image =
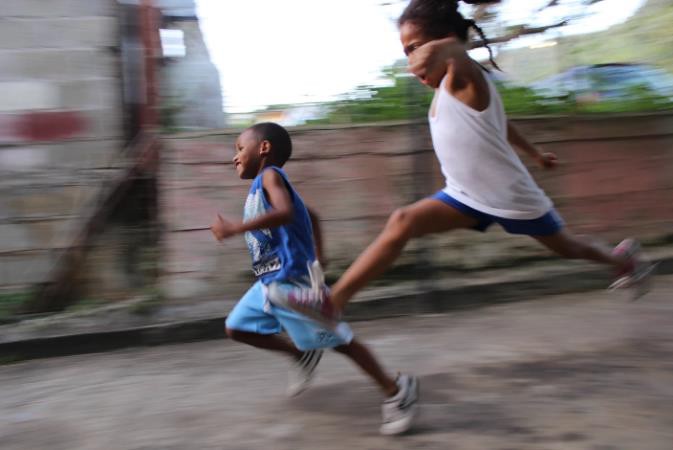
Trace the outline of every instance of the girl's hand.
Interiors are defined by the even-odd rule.
[[[430,41],[412,50],[408,56],[408,70],[417,77],[425,84],[436,89],[440,84],[442,79],[447,72],[449,66],[456,57],[462,51],[464,54],[464,45],[459,42],[456,38],[446,38],[442,39]]]
[[[214,223],[210,227],[213,234],[218,241],[221,241],[237,234],[237,228],[235,224],[223,218],[218,214]]]
[[[553,153],[549,152],[545,152],[540,154],[537,159],[537,162],[539,166],[545,169],[550,169],[555,168],[558,164],[558,160],[557,156]]]

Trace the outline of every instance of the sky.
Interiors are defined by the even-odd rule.
[[[395,20],[407,2],[376,0],[196,0],[200,25],[213,62],[219,70],[224,99],[224,110],[230,114],[256,110],[275,104],[322,102],[335,99],[361,85],[381,84],[381,69],[404,57],[400,44]],[[646,0],[606,0],[589,8],[591,15],[564,28],[562,33],[575,34],[598,31],[627,20]],[[540,13],[535,11],[550,0],[503,0],[501,18],[508,24],[525,22],[537,25],[552,23],[571,13],[573,0]],[[519,40],[511,45],[533,45],[550,36],[538,36]]]

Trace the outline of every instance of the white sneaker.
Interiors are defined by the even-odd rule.
[[[380,433],[384,435],[394,435],[404,433],[410,429],[417,414],[417,403],[419,396],[419,383],[416,377],[405,375],[399,375],[396,381],[399,388],[398,393],[394,396],[385,400],[382,405],[382,414],[383,422],[380,428]]]
[[[309,385],[314,376],[315,370],[324,352],[322,349],[317,349],[304,352],[300,359],[293,364],[288,375],[288,381],[287,394],[290,398],[298,395],[308,388]]]

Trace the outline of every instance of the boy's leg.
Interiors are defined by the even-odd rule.
[[[415,376],[401,375],[394,379],[387,375],[369,349],[358,341],[353,340],[348,344],[337,347],[333,349],[347,356],[376,381],[386,397],[382,405],[382,416],[383,421],[380,430],[382,434],[388,435],[399,434],[407,431],[412,426],[417,410],[419,383]]]
[[[478,221],[441,201],[433,198],[426,198],[406,207],[396,210],[389,219],[384,229],[376,239],[354,262],[334,285],[331,292],[331,302],[337,310],[343,310],[351,298],[370,281],[381,274],[392,265],[410,239],[428,234],[463,228],[472,228],[478,225]]]
[[[349,344],[334,347],[334,350],[348,357],[375,381],[383,392],[386,397],[391,397],[398,393],[398,387],[394,378],[389,376],[384,370],[374,356],[366,346],[354,338]]]
[[[264,288],[259,280],[248,291],[229,314],[225,323],[226,334],[232,339],[259,348],[284,353],[292,358],[294,362],[289,374],[287,393],[291,396],[297,395],[307,387],[321,358],[323,351],[319,349],[304,351],[300,350],[294,343],[279,335],[283,329],[280,321],[272,308],[266,303]]]
[[[285,353],[296,359],[300,358],[302,354],[291,342],[278,334],[282,331],[282,326],[277,318],[265,311],[265,305],[264,288],[259,280],[248,290],[228,315],[225,324],[226,334],[233,340],[259,348]]]
[[[227,336],[233,340],[259,348],[283,353],[287,354],[297,360],[299,360],[303,354],[303,352],[299,350],[288,340],[277,334],[269,334],[269,335],[243,331],[227,328],[226,331]]]

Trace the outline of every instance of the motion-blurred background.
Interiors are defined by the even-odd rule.
[[[230,164],[234,140],[241,129],[258,121],[275,121],[290,127],[296,149],[287,170],[303,198],[322,215],[331,278],[341,273],[382,227],[388,215],[397,207],[440,189],[443,181],[435,163],[425,119],[432,92],[407,75],[394,21],[407,2],[375,0],[231,0],[3,0],[0,16],[0,322],[11,323],[61,312],[100,310],[112,307],[140,316],[188,314],[212,300],[223,313],[252,282],[243,238],[217,245],[207,228],[217,212],[239,218],[248,185],[237,178]],[[462,6],[462,11],[482,24],[502,72],[492,69],[509,113],[534,143],[559,155],[563,165],[552,173],[530,168],[574,231],[598,235],[608,243],[632,234],[654,249],[673,243],[673,36],[670,32],[673,4],[667,0],[505,0],[477,7]],[[362,296],[438,289],[439,284],[509,269],[524,271],[557,261],[527,239],[492,230],[486,234],[460,232],[412,243],[400,262]],[[473,57],[488,66],[488,51],[475,47]]]

